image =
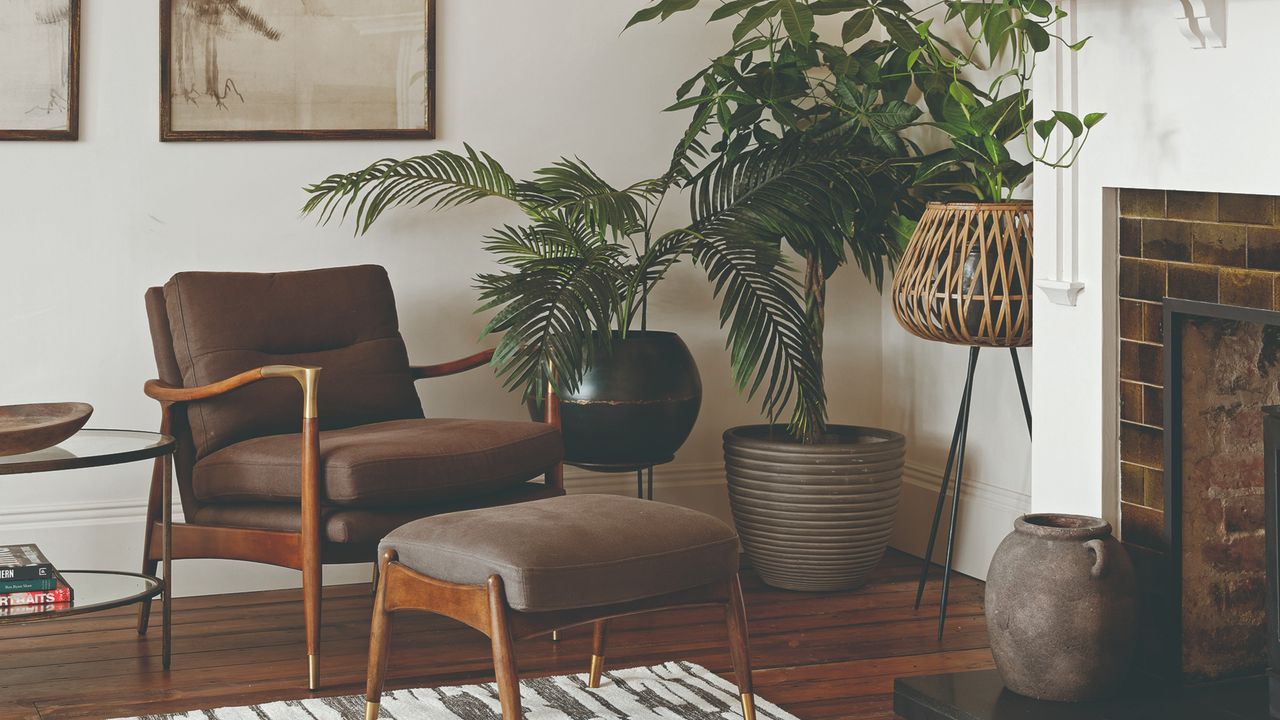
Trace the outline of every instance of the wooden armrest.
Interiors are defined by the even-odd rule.
[[[434,378],[456,374],[488,364],[494,353],[494,349],[489,349],[468,357],[435,365],[417,366],[411,367],[411,372],[414,379]]]
[[[320,368],[307,366],[271,365],[249,370],[217,382],[190,388],[173,386],[158,380],[149,380],[144,385],[144,391],[146,395],[163,403],[174,403],[189,402],[212,398],[263,379],[282,378],[293,378],[302,386],[304,393],[303,418],[317,418],[316,383]]]

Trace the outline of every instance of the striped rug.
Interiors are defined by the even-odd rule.
[[[521,682],[521,696],[525,720],[742,720],[737,688],[699,665],[674,661],[658,666],[607,671],[599,689],[586,688],[586,674],[527,679]],[[390,720],[498,720],[501,716],[497,688],[491,683],[475,685],[391,691],[383,694],[380,717]],[[363,720],[365,699],[362,695],[275,702],[257,705],[144,716],[128,720]],[[758,720],[799,720],[774,705],[757,697],[756,708]]]

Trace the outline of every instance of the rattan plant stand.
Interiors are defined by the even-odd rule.
[[[915,609],[919,608],[927,580],[953,468],[955,472],[937,631],[940,640],[944,631],[975,374],[979,354],[982,348],[1009,348],[1028,430],[1032,426],[1031,410],[1016,348],[1031,346],[1031,281],[1033,216],[1031,202],[1002,202],[998,203],[929,203],[905,252],[892,285],[893,314],[905,329],[923,339],[968,346],[970,351],[962,395],[934,513],[915,599]]]

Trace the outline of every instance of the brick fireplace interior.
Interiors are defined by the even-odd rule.
[[[1280,198],[1263,196],[1122,189],[1119,194],[1119,283],[1121,535],[1139,564],[1151,616],[1145,619],[1149,667],[1164,667],[1176,657],[1184,679],[1196,681],[1255,674],[1266,668],[1265,623],[1265,527],[1262,406],[1280,403],[1279,314],[1216,313],[1212,306],[1280,311]],[[1177,367],[1170,376],[1178,379],[1177,433],[1166,432],[1166,343],[1177,337]],[[1185,308],[1166,315],[1165,297],[1206,303],[1203,316]],[[1171,491],[1183,506],[1177,532],[1165,525]],[[1170,537],[1177,538],[1177,564],[1168,563]],[[1182,580],[1182,590],[1170,590],[1170,567]],[[1180,636],[1180,647],[1169,647],[1162,638]],[[1180,633],[1167,633],[1167,622],[1180,622]],[[1166,317],[1176,318],[1176,333],[1165,327]]]

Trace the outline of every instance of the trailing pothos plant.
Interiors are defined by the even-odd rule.
[[[803,443],[821,442],[827,421],[822,355],[827,280],[851,259],[879,290],[910,236],[927,200],[1004,200],[1030,176],[1032,164],[1015,159],[1008,148],[1023,138],[1031,159],[1057,166],[1071,163],[1101,114],[1079,118],[1064,111],[1034,122],[1029,87],[1037,55],[1063,39],[1053,31],[1066,14],[1047,0],[942,1],[917,9],[900,0],[658,0],[634,14],[627,27],[713,4],[710,22],[732,22],[732,46],[681,86],[669,111],[692,111],[690,125],[674,151],[669,177],[694,188],[690,207],[695,220],[705,215],[703,186],[709,177],[723,178],[743,155],[766,154],[783,146],[857,167],[860,192],[850,196],[848,178],[821,179],[807,190],[813,201],[782,222],[755,227],[747,241],[778,251],[769,261],[774,273],[790,273],[782,251],[786,247],[801,258],[800,289],[805,318],[803,327],[785,326],[797,358],[785,365],[761,357],[757,348],[776,346],[782,326],[737,322],[739,315],[722,311],[722,321],[731,323],[729,341],[734,375],[741,388],[753,394],[765,379],[764,409],[771,421],[785,412],[780,400],[792,400],[788,432]],[[928,152],[918,140],[921,126],[934,126],[948,137],[947,147]],[[1064,129],[1070,136],[1056,156],[1036,149],[1028,129],[1044,141]],[[1007,66],[984,89],[966,75],[999,62]],[[943,36],[942,29],[960,24],[966,41],[954,44]],[[776,389],[798,387],[794,396]]]

